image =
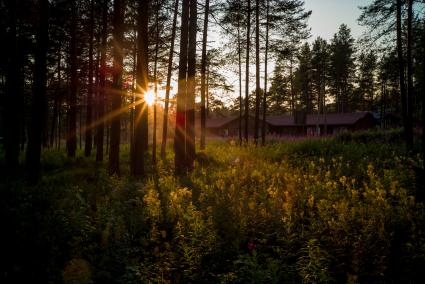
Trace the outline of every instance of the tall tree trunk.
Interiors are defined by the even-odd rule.
[[[186,136],[186,116],[187,84],[187,66],[188,52],[189,18],[189,14],[190,0],[183,0],[182,7],[180,42],[179,66],[178,79],[177,105],[174,143],[175,159],[175,171],[179,174],[184,174],[186,171],[186,142],[185,144]]]
[[[154,71],[154,93],[153,116],[153,128],[152,133],[153,133],[152,156],[152,164],[154,165],[156,164],[156,160],[157,128],[157,94],[158,90],[157,77],[158,52],[159,48],[159,20],[160,6],[158,0],[156,2],[156,7],[155,26],[156,32],[155,41],[155,48]]]
[[[396,6],[397,14],[397,24],[396,22],[397,30],[397,46],[399,77],[399,81],[401,97],[402,113],[405,137],[409,150],[410,148],[409,126],[407,115],[407,99],[405,83],[405,78],[404,71],[405,71],[403,54],[402,39],[402,0],[397,0],[397,8]]]
[[[111,94],[112,100],[112,113],[120,110],[122,102],[122,84],[123,62],[123,46],[124,24],[124,11],[125,9],[124,0],[114,0],[113,29],[113,40],[114,44],[113,49],[113,83],[112,88],[115,92]],[[119,164],[120,131],[121,129],[121,114],[119,113],[112,118],[110,134],[109,169],[109,175],[120,175]]]
[[[295,93],[294,86],[293,69],[293,64],[292,53],[290,56],[290,80],[291,102],[291,113],[294,117],[295,113]]]
[[[187,91],[186,114],[186,164],[188,170],[192,170],[194,166],[195,156],[196,158],[195,143],[195,102],[196,82],[195,78],[196,72],[196,45],[197,23],[197,0],[190,0],[189,32],[188,51],[188,59],[187,82]]]
[[[8,8],[8,21],[9,29],[7,35],[8,56],[6,57],[7,63],[7,70],[5,102],[5,117],[4,121],[5,131],[5,152],[6,168],[9,174],[15,174],[19,164],[20,142],[20,134],[22,122],[22,113],[23,101],[22,88],[20,83],[22,77],[21,73],[22,71],[21,66],[22,60],[20,60],[21,55],[17,29],[18,25],[17,19],[18,17],[18,5],[16,0],[10,0],[7,2]]]
[[[205,91],[206,71],[207,49],[208,27],[209,5],[209,0],[205,0],[205,13],[204,17],[203,36],[202,47],[201,70],[201,130],[200,149],[205,151],[205,141],[206,129],[205,131],[206,123],[205,98]],[[239,27],[238,30],[239,33]]]
[[[67,143],[66,147],[67,149],[67,153],[69,157],[75,157],[77,145],[76,134],[77,125],[76,127],[77,103],[77,82],[78,84],[77,72],[76,35],[77,16],[76,5],[75,0],[72,0],[71,5],[70,43],[69,51],[70,69],[70,89],[68,105],[68,124]]]
[[[268,64],[269,32],[269,0],[266,0],[266,32],[265,53],[265,62],[264,67],[265,65],[264,74],[264,84],[263,105],[262,126],[262,144],[264,147],[266,140],[266,125],[267,103],[267,80],[268,76],[267,71]]]
[[[259,122],[260,100],[260,51],[259,36],[260,32],[259,25],[259,18],[260,8],[259,10],[260,1],[256,0],[256,6],[255,10],[256,10],[255,14],[256,20],[255,37],[256,69],[256,89],[255,108],[255,112],[254,135],[254,140],[256,146],[258,143],[259,133]]]
[[[242,86],[242,71],[241,52],[242,54],[241,45],[240,25],[241,11],[241,0],[239,0],[238,3],[238,12],[237,27],[238,47],[238,67],[239,87],[239,144],[241,147],[242,143],[242,115],[243,111]]]
[[[51,127],[50,136],[50,148],[53,148],[55,136],[56,137],[59,106],[59,99],[61,92],[61,61],[61,50],[59,47],[58,53],[57,70],[58,82],[58,86],[55,92],[54,97],[54,107],[53,111]]]
[[[251,17],[251,0],[248,0],[247,13],[247,38],[246,59],[245,90],[245,122],[244,129],[245,127],[245,142],[248,143],[249,129],[249,71],[250,61],[249,63],[250,57],[250,49]]]
[[[423,167],[425,170],[425,33],[423,33],[422,36],[422,87],[422,151]],[[424,30],[425,28],[425,21],[424,19],[423,28]]]
[[[135,36],[133,50],[133,60],[132,81],[131,88],[132,92],[131,97],[130,121],[130,169],[134,168],[133,167],[131,163],[134,155],[134,132],[135,110],[135,102],[137,89],[136,85],[137,63],[137,25],[134,31]]]
[[[96,131],[96,162],[103,162],[104,153],[103,155],[104,134],[105,127],[104,120],[105,107],[106,89],[106,59],[107,37],[108,37],[107,30],[107,22],[108,4],[108,0],[104,0],[102,7],[102,30],[101,35],[102,35],[100,52],[101,52],[100,60],[99,81],[99,85],[100,87],[98,95],[97,104],[97,118],[99,122]]]
[[[144,96],[148,91],[148,14],[149,0],[144,0],[139,2],[138,10],[137,37],[138,47],[136,72],[137,92],[137,100],[135,105],[134,138],[133,136],[134,144],[134,150],[131,159],[131,172],[133,177],[139,177],[144,175],[144,170],[145,136],[145,124],[147,124],[147,118],[146,103],[144,100]]]
[[[90,11],[89,44],[89,54],[88,87],[87,105],[86,112],[86,122],[85,153],[86,158],[91,155],[92,147],[92,123],[93,89],[93,51],[94,29],[94,0],[91,0],[90,7]]]
[[[166,154],[166,146],[168,134],[168,119],[169,105],[169,101],[171,86],[171,79],[173,63],[174,47],[175,43],[176,29],[177,18],[178,12],[179,0],[175,0],[174,11],[173,22],[172,26],[171,41],[168,63],[167,77],[166,86],[166,91],[164,108],[163,119],[163,130],[162,137],[161,154],[161,158],[165,160]]]
[[[413,115],[414,111],[413,104],[414,91],[413,84],[413,60],[412,56],[413,36],[412,26],[413,16],[413,0],[407,0],[408,7],[408,11],[407,42],[407,79],[408,83],[407,92],[407,128],[407,145],[412,147],[413,143]],[[411,147],[408,148],[411,149]]]
[[[48,18],[49,0],[39,0],[38,5],[39,16],[38,23],[38,29],[36,37],[36,44],[37,44],[35,56],[34,83],[34,92],[32,104],[32,112],[31,127],[29,131],[29,135],[28,146],[26,156],[26,164],[29,177],[32,182],[36,182],[39,178],[41,150],[42,136],[42,132],[46,110],[46,94],[47,60],[48,38]]]

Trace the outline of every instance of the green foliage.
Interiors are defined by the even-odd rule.
[[[44,178],[38,187],[29,187],[21,182],[2,184],[1,212],[11,223],[5,234],[8,246],[4,253],[10,259],[5,269],[9,276],[21,280],[40,279],[44,282],[117,283],[201,283],[279,283],[416,281],[424,277],[422,268],[425,263],[425,213],[423,203],[415,198],[417,186],[412,165],[421,163],[419,158],[405,156],[401,146],[380,143],[395,139],[399,132],[380,135],[372,133],[362,134],[342,134],[335,139],[272,143],[263,148],[251,146],[240,147],[224,142],[211,143],[198,159],[194,172],[184,177],[174,176],[171,160],[159,161],[157,167],[143,180],[109,177],[103,166],[85,158],[68,159],[61,154],[47,151],[43,153]],[[19,245],[11,245],[15,240]]]

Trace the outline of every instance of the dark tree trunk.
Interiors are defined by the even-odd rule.
[[[130,120],[130,169],[134,168],[133,167],[131,163],[132,163],[132,158],[134,155],[134,130],[135,112],[135,108],[136,88],[136,84],[137,62],[137,26],[134,31],[135,35],[135,37],[133,49],[133,63],[132,78],[131,91],[132,89],[131,99]]]
[[[245,90],[245,112],[244,116],[245,124],[244,122],[245,134],[245,142],[248,143],[249,129],[249,71],[250,61],[249,63],[250,55],[250,49],[251,17],[251,0],[248,0],[247,15],[247,36],[246,59]]]
[[[293,71],[293,66],[292,53],[290,56],[290,81],[291,101],[290,106],[291,104],[291,114],[294,115],[295,113],[295,92],[294,88]]]
[[[423,167],[425,170],[425,33],[423,33],[422,36],[422,87],[422,136],[422,151]],[[424,21],[423,27],[425,30],[425,19]]]
[[[76,108],[77,100],[77,80],[78,82],[77,73],[77,68],[76,39],[76,16],[77,10],[75,0],[72,0],[71,7],[70,41],[70,50],[69,48],[70,56],[70,91],[68,105],[68,122],[67,145],[66,145],[68,156],[71,157],[75,157],[77,144],[76,135],[76,118],[77,112]]]
[[[195,100],[196,82],[195,78],[196,72],[196,45],[197,23],[197,0],[190,0],[189,34],[188,51],[188,59],[187,82],[187,92],[186,115],[186,155],[187,169],[191,171],[194,167],[194,163],[196,155],[195,146]]]
[[[179,0],[175,0],[174,12],[172,28],[171,41],[170,51],[168,61],[167,80],[166,85],[165,106],[164,104],[163,124],[162,142],[161,149],[161,158],[165,160],[166,154],[166,146],[168,134],[168,123],[169,101],[171,85],[171,80],[174,50],[176,30],[177,17],[178,13]]]
[[[42,141],[42,133],[46,111],[46,92],[47,62],[48,36],[48,16],[49,0],[40,0],[38,3],[39,15],[38,26],[36,38],[36,44],[34,78],[34,92],[32,106],[31,126],[29,132],[28,146],[26,156],[26,164],[29,177],[32,182],[36,182],[39,179],[40,165],[41,145]]]
[[[256,88],[255,109],[255,113],[254,134],[254,142],[256,146],[258,143],[259,133],[259,122],[260,100],[260,53],[259,36],[260,32],[259,25],[259,9],[260,1],[256,0],[256,22],[255,39],[256,67]]]
[[[22,73],[21,66],[22,60],[20,60],[21,55],[17,29],[18,24],[17,20],[18,16],[17,5],[17,0],[10,0],[7,2],[8,14],[8,20],[9,30],[7,34],[7,45],[8,49],[7,64],[6,92],[5,101],[5,145],[5,153],[6,169],[8,173],[14,175],[19,165],[20,142],[22,118],[23,97],[21,83]]]
[[[156,31],[155,42],[155,47],[154,70],[154,93],[153,116],[153,126],[152,135],[153,133],[152,140],[152,164],[155,165],[156,163],[156,157],[157,135],[157,94],[158,90],[157,77],[158,52],[159,48],[159,20],[160,6],[158,1],[156,1],[156,10],[157,8],[155,19],[155,27]]]
[[[404,69],[405,71],[403,54],[402,39],[402,0],[397,0],[397,46],[399,77],[400,90],[401,96],[402,114],[405,136],[406,142],[408,146],[408,149],[410,149],[410,142],[409,125],[407,115],[408,117],[407,110],[407,99],[405,81]]]
[[[147,130],[147,117],[146,104],[143,95],[148,92],[148,4],[148,0],[139,1],[138,12],[137,34],[138,47],[136,73],[137,91],[138,95],[135,103],[134,132],[134,138],[133,136],[134,146],[133,153],[131,159],[131,172],[133,177],[139,177],[144,175],[144,167],[145,139],[146,132],[145,127]]]
[[[116,114],[111,121],[110,139],[109,160],[109,175],[120,175],[119,164],[120,137],[121,123],[121,115],[120,110],[122,102],[122,84],[123,62],[123,47],[124,25],[124,8],[125,10],[124,0],[114,0],[113,27],[113,40],[114,44],[113,49],[113,83],[112,88],[114,92],[111,96],[112,108],[112,113]]]
[[[264,84],[263,105],[262,126],[262,144],[264,147],[266,140],[266,125],[267,103],[267,76],[268,78],[267,69],[268,60],[269,36],[269,0],[266,0],[266,32],[265,53],[265,62],[264,67],[265,65],[264,74]]]
[[[68,122],[67,145],[66,145],[68,156],[71,157],[75,157],[77,144],[76,136],[76,132],[77,98],[77,85],[78,81],[77,74],[77,65],[76,42],[76,24],[77,18],[76,12],[77,7],[75,1],[77,0],[72,0],[71,7],[70,41],[69,53],[70,67],[70,91],[68,105]]]
[[[408,10],[407,43],[407,81],[408,85],[407,90],[407,111],[406,109],[407,115],[407,133],[406,131],[407,144],[410,150],[413,143],[413,115],[414,111],[413,104],[414,91],[413,84],[413,60],[412,56],[413,36],[412,26],[413,16],[413,0],[408,0]]]
[[[89,39],[89,54],[88,87],[87,105],[86,112],[86,123],[85,130],[86,128],[85,147],[85,156],[87,157],[91,155],[92,147],[92,122],[93,88],[93,51],[94,29],[94,0],[91,0],[90,7],[90,21],[89,34],[90,32]]]
[[[242,71],[241,52],[242,54],[241,47],[240,24],[241,12],[241,0],[239,0],[238,3],[238,14],[237,27],[238,47],[238,66],[239,86],[239,144],[241,147],[242,143],[242,126],[243,106],[242,91]]]
[[[209,5],[209,0],[205,0],[205,12],[204,19],[203,34],[202,47],[201,70],[201,130],[200,149],[205,151],[205,137],[206,133],[205,129],[206,125],[206,121],[205,100],[205,95],[206,85],[205,87],[206,75],[207,45],[208,31],[208,27]]]
[[[108,0],[103,0],[102,19],[102,28],[101,35],[102,33],[101,46],[100,68],[99,73],[99,90],[97,102],[97,119],[99,123],[96,130],[96,162],[102,162],[104,156],[103,152],[104,136],[104,131],[105,127],[104,122],[105,102],[106,94],[106,58],[107,36],[107,22]]]
[[[189,19],[190,0],[183,0],[182,7],[180,42],[179,67],[178,78],[177,106],[176,111],[176,119],[174,143],[175,159],[175,171],[179,174],[184,174],[186,171],[186,115],[187,85],[187,67],[188,51]]]
[[[60,50],[59,48],[58,57],[58,67],[57,65],[58,71],[58,86],[55,92],[54,96],[53,111],[51,124],[50,139],[50,143],[49,141],[50,148],[53,148],[55,136],[57,128],[58,113],[59,105],[59,98],[61,90],[60,89],[60,85],[61,79],[60,81],[61,71],[61,66],[60,61],[61,57],[60,54]]]

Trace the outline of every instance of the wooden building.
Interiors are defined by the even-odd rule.
[[[331,135],[346,131],[356,131],[376,128],[377,122],[371,112],[356,112],[354,113],[334,113],[325,115],[296,113],[294,116],[290,115],[270,116],[266,118],[266,130],[268,134],[275,135],[300,136],[311,135]],[[230,117],[210,118],[206,120],[206,127],[207,135],[211,136],[230,137],[237,137],[239,134],[239,115]],[[254,117],[249,116],[249,135],[253,137],[254,131]],[[244,117],[242,117],[242,131],[244,135]],[[261,137],[261,130],[262,122],[260,119],[259,134]]]
[[[305,119],[297,119],[303,122],[297,122],[295,118],[289,115],[277,116],[271,116],[266,119],[269,125],[269,133],[279,135],[331,135],[346,131],[354,131],[372,129],[376,127],[377,122],[371,112],[355,112],[353,113],[334,113],[323,115],[325,114],[309,114],[305,115]]]

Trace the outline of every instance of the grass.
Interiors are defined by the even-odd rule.
[[[43,153],[44,176],[39,186],[31,187],[20,181],[2,183],[2,214],[6,221],[4,248],[3,276],[7,280],[21,281],[38,279],[49,283],[209,283],[390,282],[417,282],[424,278],[425,252],[425,215],[423,203],[418,197],[423,190],[416,170],[422,161],[416,156],[406,156],[400,143],[382,143],[383,136],[359,136],[331,139],[270,144],[262,148],[235,146],[233,142],[210,142],[205,152],[199,154],[194,172],[184,177],[173,175],[171,147],[166,161],[160,161],[155,169],[149,167],[147,177],[140,181],[128,178],[128,147],[122,147],[122,177],[109,177],[103,165],[96,165],[92,158],[83,158],[81,152],[76,159],[68,159],[63,153],[47,151]]]

